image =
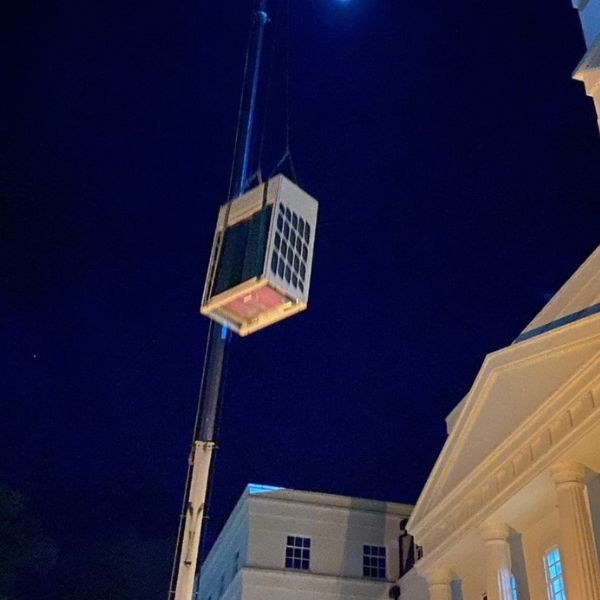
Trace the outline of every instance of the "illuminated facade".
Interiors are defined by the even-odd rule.
[[[469,393],[447,417],[448,437],[408,523],[408,528],[425,555],[399,583],[402,600],[600,600],[600,570],[598,562],[600,527],[600,246],[568,281],[511,345],[487,355]]]
[[[469,393],[446,418],[448,438],[412,513],[412,506],[261,486],[248,486],[203,565],[196,600],[248,600],[371,599],[400,598],[404,600],[600,600],[600,290],[600,246],[510,345],[487,355]],[[414,567],[398,579],[403,541],[398,527],[410,515],[407,527],[424,554]]]
[[[600,126],[600,0],[572,0],[574,7],[578,12],[582,27],[587,50],[584,56],[575,70],[574,74],[574,78],[583,82],[585,87],[586,93],[594,99],[596,111],[599,117],[599,128]]]
[[[203,565],[197,584],[196,600],[325,600],[348,599],[381,600],[389,598],[389,590],[396,582],[399,570],[399,523],[407,518],[413,506],[325,494],[250,485],[239,500]]]

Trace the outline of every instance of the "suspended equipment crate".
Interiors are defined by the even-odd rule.
[[[222,206],[219,212],[201,308],[201,313],[244,336],[303,310],[307,308],[318,206],[317,201],[282,175],[278,175]]]

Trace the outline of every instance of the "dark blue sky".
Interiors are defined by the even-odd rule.
[[[576,13],[568,1],[442,0],[433,4],[382,0],[305,0],[293,3],[289,38],[291,147],[301,185],[321,202],[309,311],[232,345],[211,506],[213,536],[248,481],[414,503],[445,437],[444,417],[467,391],[485,354],[509,343],[599,242],[600,147],[593,104],[570,74],[585,51]],[[3,372],[0,398],[1,482],[25,491],[59,543],[84,547],[94,538],[117,539],[128,530],[150,540],[175,535],[208,322],[197,313],[218,206],[226,199],[251,2],[23,0],[3,4],[1,210]],[[280,22],[271,87],[263,169],[268,174],[284,149],[284,29]]]

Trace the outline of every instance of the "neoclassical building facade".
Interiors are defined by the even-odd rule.
[[[600,570],[598,561],[600,529],[600,246],[568,281],[511,345],[487,355],[469,393],[447,418],[448,437],[408,523],[408,529],[425,553],[414,569],[399,580],[402,600],[600,600]]]

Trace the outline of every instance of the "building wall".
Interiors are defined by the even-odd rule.
[[[285,568],[285,548],[288,535],[311,537],[310,571],[317,574],[362,578],[363,544],[386,547],[387,579],[394,582],[398,573],[398,539],[400,519],[408,515],[388,514],[378,511],[292,501],[271,500],[266,497],[254,497],[249,500],[250,539],[247,565],[278,569]],[[386,507],[386,503],[380,503],[382,512]]]
[[[526,584],[531,598],[546,598],[546,585],[543,559],[545,552],[554,546],[559,545],[559,521],[558,510],[554,507],[538,520],[530,525],[522,535],[524,551],[527,569],[527,579]]]
[[[388,598],[388,590],[396,581],[399,570],[398,538],[400,521],[408,517],[412,507],[408,505],[281,489],[250,486],[239,501],[203,566],[197,587],[198,593],[197,600],[252,600],[256,599],[291,600],[361,598],[374,600]],[[310,565],[308,570],[287,569],[285,564],[287,536],[310,538]],[[386,579],[363,578],[363,548],[364,544],[386,548]],[[238,573],[234,575],[233,563],[236,551],[240,553]]]
[[[248,519],[247,505],[242,500],[239,501],[211,550],[203,565],[201,576],[197,580],[195,600],[216,600],[221,597],[225,600],[237,600],[241,598],[241,579],[240,572],[247,560],[248,536]],[[222,588],[223,595],[219,596]]]

